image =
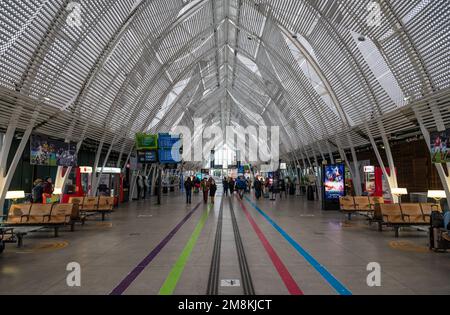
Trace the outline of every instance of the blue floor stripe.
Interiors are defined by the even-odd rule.
[[[245,197],[248,202],[278,231],[296,250],[296,251],[308,261],[321,275],[339,294],[344,295],[352,295],[351,291],[349,290],[341,283],[323,266],[312,256],[304,249],[291,237],[275,222],[263,211],[254,203],[247,197]]]

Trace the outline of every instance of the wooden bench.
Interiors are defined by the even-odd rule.
[[[348,219],[351,220],[351,217],[352,213],[356,212],[356,209],[354,199],[352,196],[343,196],[339,198],[340,210],[342,212],[348,215]]]
[[[380,203],[384,203],[383,197],[377,197],[357,196],[351,197],[353,196],[346,196],[344,197],[340,197],[339,202],[340,200],[340,211],[348,214],[348,219],[351,220],[351,215],[354,213],[366,213],[368,217],[370,214],[372,217],[375,210],[375,204]]]
[[[378,221],[379,227],[379,231],[383,230],[382,229],[382,225],[393,227],[395,231],[395,237],[399,237],[399,231],[400,227],[409,226],[427,226],[431,223],[429,217],[431,214],[431,212],[428,214],[427,210],[429,206],[426,204],[422,205],[418,203],[403,203],[401,204],[380,204],[376,207],[375,216],[381,219]]]
[[[10,207],[7,220],[2,224],[9,227],[24,226],[39,226],[43,228],[53,228],[55,237],[58,237],[59,227],[67,225],[71,225],[72,232],[74,228],[73,226],[74,222],[70,221],[73,214],[74,208],[74,204],[39,204],[14,204]]]
[[[80,211],[84,213],[90,213],[94,212],[97,213],[101,213],[102,217],[102,221],[104,221],[106,213],[109,213],[113,211],[114,203],[114,197],[104,196],[95,197],[91,197],[86,196],[86,197],[69,197],[69,203],[75,203],[80,205]]]

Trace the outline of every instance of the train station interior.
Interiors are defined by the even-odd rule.
[[[9,0],[0,2],[0,295],[173,295],[190,296],[361,295],[450,295],[450,2],[446,0]]]

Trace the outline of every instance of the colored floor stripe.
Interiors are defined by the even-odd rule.
[[[138,264],[121,282],[109,295],[121,295],[131,284],[137,277],[150,263],[173,237],[178,231],[188,220],[199,207],[203,203],[200,203],[195,206],[165,238]]]
[[[263,211],[254,203],[247,197],[245,197],[248,202],[278,231],[296,250],[296,251],[308,261],[321,275],[339,294],[344,295],[351,295],[352,293],[341,283],[323,266],[312,256],[304,249],[291,237],[279,226]]]
[[[182,274],[186,264],[191,254],[204,227],[210,212],[213,207],[212,203],[207,208],[202,215],[199,221],[187,243],[175,264],[172,268],[169,274],[159,292],[159,295],[171,295],[175,289],[178,282]]]
[[[239,200],[241,207],[249,222],[253,228],[270,258],[277,271],[285,285],[291,295],[303,295],[303,293],[282,261],[257,224],[251,216],[243,203]]]

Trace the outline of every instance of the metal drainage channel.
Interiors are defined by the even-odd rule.
[[[232,202],[230,198],[227,198],[229,202],[232,223],[234,235],[238,258],[240,272],[241,276],[244,295],[255,295],[255,292],[250,271],[244,249]],[[221,238],[222,233],[223,211],[223,201],[221,204],[217,226],[215,243],[214,247],[212,260],[209,279],[208,282],[207,295],[218,295],[220,264]]]

